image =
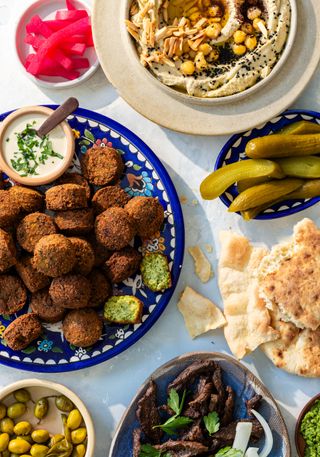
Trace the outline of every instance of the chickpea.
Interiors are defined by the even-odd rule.
[[[253,21],[255,19],[261,16],[262,12],[259,7],[253,6],[247,10],[247,15],[248,19]]]
[[[222,12],[221,13],[221,8],[217,5],[215,5],[208,8],[208,14],[210,17],[214,17],[221,16]]]
[[[198,52],[195,58],[195,62],[196,68],[200,71],[204,70],[206,69],[208,65],[203,53],[204,52]]]
[[[246,33],[240,30],[238,30],[233,34],[234,41],[236,44],[240,44],[244,42],[247,36]]]
[[[247,34],[249,34],[250,35],[254,33],[254,29],[251,23],[247,22],[244,22],[241,27],[241,30]]]
[[[245,46],[241,44],[234,44],[232,47],[233,51],[235,55],[240,56],[245,54],[247,50],[246,46]]]
[[[214,18],[209,18],[207,19],[209,24],[211,25],[217,23],[221,22],[221,18],[220,17],[216,17]]]
[[[254,50],[257,46],[257,38],[253,35],[249,36],[248,36],[245,41],[245,45],[250,51]]]
[[[208,38],[215,39],[220,35],[222,28],[220,24],[218,23],[217,23],[209,25],[206,29],[206,34]]]
[[[191,61],[186,61],[182,63],[180,68],[182,73],[185,75],[192,75],[195,71],[195,66],[193,62]]]
[[[220,55],[218,50],[217,48],[213,48],[213,49],[210,53],[207,59],[208,59],[209,62],[215,62],[219,59]]]
[[[208,43],[204,43],[199,46],[199,51],[202,52],[203,52],[204,56],[205,56],[209,55],[212,50],[212,45],[211,47]]]

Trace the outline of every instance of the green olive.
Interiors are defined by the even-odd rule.
[[[86,452],[86,448],[84,444],[78,444],[74,449],[72,455],[72,457],[84,457]]]
[[[24,440],[31,444],[33,444],[33,440],[31,436],[32,435],[23,435],[16,437]]]
[[[14,425],[15,425],[12,419],[7,417],[0,421],[0,429],[2,433],[8,433],[9,435],[13,435],[14,433]]]
[[[16,435],[27,435],[31,433],[32,428],[31,424],[27,421],[21,421],[16,424],[13,430]]]
[[[87,435],[87,431],[85,427],[81,427],[71,432],[71,439],[73,444],[80,444],[85,440]]]
[[[10,437],[8,433],[2,433],[0,436],[0,452],[5,452],[3,451],[7,450],[10,439]]]
[[[48,431],[43,429],[39,430],[34,430],[31,435],[32,438],[35,443],[39,443],[40,444],[44,443],[48,441],[50,436]]]
[[[49,403],[47,398],[43,397],[36,402],[34,409],[34,414],[36,418],[40,420],[44,418],[45,418],[48,413],[49,407]]]
[[[47,454],[49,450],[49,447],[46,446],[41,444],[34,444],[31,448],[30,453],[32,457],[45,457]]]
[[[18,438],[11,440],[9,443],[8,448],[11,453],[20,454],[25,454],[29,452],[31,448],[31,444],[29,443],[25,440],[20,438]]]
[[[70,443],[65,439],[63,439],[51,447],[47,455],[50,456],[62,455],[65,457],[69,457],[72,453],[73,449],[73,445]]]
[[[1,455],[3,457],[11,457],[11,454],[9,450],[8,449],[4,451],[3,451]]]
[[[60,411],[65,412],[69,412],[73,410],[74,406],[71,400],[66,397],[67,396],[62,395],[57,397],[56,396],[55,403],[56,406]]]
[[[69,413],[67,420],[67,427],[72,430],[78,429],[80,426],[82,422],[82,417],[79,411],[80,410],[74,409]]]
[[[16,419],[20,417],[24,414],[25,414],[26,410],[27,409],[25,404],[20,402],[18,402],[9,406],[7,410],[7,416],[12,419]]]
[[[19,389],[13,393],[14,397],[15,398],[17,402],[26,403],[31,400],[31,396],[29,392],[25,389]]]
[[[52,436],[50,440],[50,447],[54,446],[56,444],[61,441],[65,438],[64,435],[60,434],[55,434],[57,435]]]
[[[7,410],[5,405],[2,403],[0,403],[0,420],[4,418],[5,417],[6,417]]]

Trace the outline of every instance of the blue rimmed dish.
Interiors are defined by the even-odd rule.
[[[217,158],[214,169],[216,170],[226,165],[234,163],[238,161],[246,159],[245,152],[245,148],[248,142],[254,138],[268,135],[276,132],[288,125],[296,122],[304,120],[320,124],[320,113],[307,110],[289,110],[258,127],[244,133],[233,135],[223,147]],[[274,205],[264,211],[255,217],[255,219],[262,220],[267,220],[284,217],[300,212],[314,205],[320,201],[320,196],[314,198],[294,200],[287,200]],[[228,208],[238,194],[237,186],[233,185],[224,193],[220,196],[221,200]]]
[[[147,145],[127,128],[107,117],[89,110],[79,108],[68,120],[76,140],[76,152],[69,171],[81,173],[79,157],[94,145],[111,146],[121,154],[126,166],[125,174],[121,181],[121,186],[132,196],[150,196],[157,197],[165,209],[165,221],[162,230],[151,239],[140,242],[136,241],[136,247],[149,252],[162,252],[168,257],[172,275],[172,287],[163,293],[155,293],[143,286],[140,273],[113,287],[116,293],[135,295],[144,303],[142,323],[132,326],[104,325],[103,337],[91,348],[77,348],[64,341],[61,322],[57,324],[44,324],[44,331],[41,338],[22,351],[13,351],[6,346],[2,336],[5,329],[16,317],[28,311],[28,304],[18,314],[9,316],[0,315],[0,363],[16,368],[36,372],[60,372],[77,370],[98,364],[118,355],[135,343],[150,329],[159,318],[169,302],[177,284],[182,266],[184,249],[184,223],[179,199],[170,177],[160,161]],[[10,113],[0,114],[0,122],[4,120]],[[5,177],[6,186],[15,184]],[[49,186],[40,186],[39,190],[45,191]],[[56,108],[56,105],[47,105],[51,108]]]

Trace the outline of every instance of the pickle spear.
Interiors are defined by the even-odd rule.
[[[246,190],[251,187],[255,186],[262,183],[270,181],[273,178],[265,177],[260,177],[256,178],[252,178],[241,180],[237,182],[237,189],[239,193],[240,193]]]
[[[278,199],[292,192],[302,186],[303,180],[287,178],[279,181],[275,180],[252,187],[246,190],[237,196],[229,207],[229,212],[234,212],[243,211],[273,202]]]
[[[294,157],[290,158],[280,159],[276,161],[281,167],[283,171],[286,176],[294,177],[307,178],[320,178],[320,157],[312,156],[307,156],[305,157]]]
[[[279,203],[286,200],[293,199],[305,199],[312,198],[320,196],[320,179],[309,180],[304,182],[301,187],[291,193],[284,196],[266,204],[241,212],[242,216],[243,216],[244,220],[250,220],[254,218],[259,214],[268,208],[269,208],[275,204]]]
[[[300,121],[287,125],[276,134],[287,135],[300,135],[311,134],[320,133],[320,125],[316,123],[314,123],[310,121],[306,121],[302,120],[304,121]]]
[[[265,159],[289,157],[306,156],[312,155],[320,153],[320,133],[316,134],[298,135],[283,135],[279,134],[269,135],[252,139],[247,144],[245,150],[247,156],[254,159]]]
[[[282,178],[284,175],[279,165],[274,162],[267,160],[243,160],[238,162],[227,165],[211,173],[208,177],[204,179],[200,186],[200,191],[203,199],[210,200],[217,198],[220,195],[229,187],[241,179],[245,179],[259,177],[265,177]]]

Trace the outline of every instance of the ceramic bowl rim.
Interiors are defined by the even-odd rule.
[[[71,390],[67,387],[59,383],[53,382],[51,381],[30,378],[17,381],[6,386],[0,390],[0,401],[6,397],[16,390],[23,388],[37,387],[41,387],[51,389],[56,391],[68,397],[74,404],[79,410],[82,416],[86,426],[87,430],[88,442],[85,457],[94,457],[95,439],[95,432],[93,422],[90,414],[87,408],[81,399]]]
[[[301,433],[300,430],[301,423],[304,417],[310,410],[317,400],[320,400],[320,393],[318,393],[309,400],[304,406],[300,412],[298,418],[296,422],[295,431],[295,444],[298,455],[298,457],[304,457],[304,455],[300,452],[299,439],[303,438]]]
[[[178,100],[183,101],[189,104],[205,106],[212,106],[240,102],[245,98],[255,94],[257,92],[267,86],[283,67],[292,50],[297,34],[297,22],[298,18],[296,0],[289,0],[291,9],[290,28],[286,43],[283,52],[268,76],[257,83],[241,92],[231,95],[222,97],[210,98],[203,98],[190,95],[166,85],[162,82],[139,62],[139,57],[135,45],[128,32],[126,31],[127,38],[125,42],[127,49],[134,58],[135,62],[141,67],[146,77],[160,88]],[[124,4],[124,9],[121,15],[122,22],[124,25],[124,20],[128,18],[129,8],[132,0],[126,0]]]
[[[65,121],[59,124],[62,128],[65,134],[67,142],[67,148],[65,157],[61,161],[59,168],[56,169],[48,174],[44,177],[22,177],[9,166],[4,159],[3,154],[2,145],[4,141],[4,137],[7,129],[10,124],[19,117],[31,113],[44,114],[48,116],[54,112],[51,108],[40,106],[28,106],[21,108],[14,111],[6,117],[4,121],[0,125],[0,169],[12,179],[18,183],[30,186],[38,186],[50,183],[52,182],[62,175],[69,167],[72,161],[75,150],[75,142],[72,130],[68,123]]]

